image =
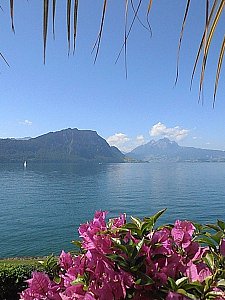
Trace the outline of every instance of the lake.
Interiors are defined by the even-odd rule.
[[[166,207],[168,209],[161,219],[161,223],[172,223],[177,219],[188,219],[204,223],[215,222],[217,218],[225,220],[225,163],[160,163],[116,164],[79,165],[55,164],[32,165],[28,163],[27,168],[23,169],[23,164],[0,164],[0,257],[47,255],[53,253],[58,254],[61,249],[68,250],[73,248],[70,241],[78,238],[77,230],[80,223],[84,223],[92,218],[95,211],[100,209],[109,211],[108,217],[112,217],[124,212],[129,216],[132,215],[141,217],[149,216]]]

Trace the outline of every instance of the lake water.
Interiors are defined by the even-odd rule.
[[[53,253],[58,254],[61,249],[67,250],[73,248],[69,241],[78,238],[77,229],[80,223],[84,223],[92,218],[95,211],[100,209],[109,211],[109,217],[116,216],[120,213],[126,212],[128,216],[132,215],[141,217],[148,216],[164,208],[169,208],[160,221],[164,223],[172,223],[177,219],[189,219],[204,223],[215,222],[217,218],[225,220],[225,163],[144,163],[140,164],[64,165],[28,165],[25,170],[22,164],[10,164],[0,165],[0,257],[45,255]]]

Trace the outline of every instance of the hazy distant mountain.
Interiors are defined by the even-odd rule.
[[[191,147],[183,147],[178,145],[177,143],[166,138],[164,138],[157,141],[152,140],[146,144],[139,146],[125,156],[138,160],[151,161],[208,161],[225,161],[225,151],[203,149]]]
[[[124,162],[124,155],[115,147],[110,147],[108,143],[103,138],[98,135],[96,131],[72,129],[69,129],[48,133],[35,138],[31,138],[27,140],[5,139],[0,139],[0,162],[26,161],[43,162],[80,162],[84,161],[103,162]]]

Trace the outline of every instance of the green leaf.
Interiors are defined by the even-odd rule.
[[[183,277],[181,278],[177,280],[176,279],[176,284],[178,287],[179,288],[180,288],[185,284],[188,282],[188,277]]]
[[[203,260],[207,265],[210,269],[214,269],[215,264],[214,259],[214,258],[213,254],[209,253],[207,253],[205,257],[204,256]]]
[[[81,284],[84,285],[85,284],[85,280],[84,277],[78,274],[77,278],[73,281],[70,283],[73,285]]]
[[[141,221],[139,218],[131,216],[131,219],[135,225],[136,225],[138,229],[141,229],[142,222]]]
[[[212,235],[211,236],[212,239],[218,244],[220,244],[220,241],[223,236],[223,232],[219,231],[221,232],[217,232],[216,234]]]
[[[136,229],[137,227],[137,225],[133,223],[128,223],[124,225],[123,228],[130,229]]]
[[[225,222],[221,221],[222,220],[217,220],[217,223],[220,228],[224,231],[225,231]]]
[[[219,296],[224,296],[224,293],[219,291],[210,291],[212,292],[208,292],[205,297],[207,298],[205,299],[215,299]]]
[[[174,279],[169,277],[168,276],[168,281],[173,291],[177,291],[178,287]]]
[[[144,286],[153,284],[154,282],[151,277],[150,277],[144,273],[140,272],[137,272],[137,276],[140,277],[134,282],[138,285],[143,285],[141,286],[145,285]]]
[[[83,247],[82,246],[82,242],[78,241],[72,241],[71,243],[79,248]]]
[[[53,279],[53,280],[56,284],[60,284],[61,280],[61,277],[57,276],[56,275]]]
[[[220,227],[216,226],[218,225],[212,224],[206,224],[205,226],[217,231],[220,231],[221,230]]]
[[[140,251],[144,243],[144,236],[141,241],[136,245],[136,248],[138,252]]]
[[[166,208],[158,212],[154,215],[152,216],[155,224],[156,222],[161,215],[168,209]]]
[[[194,294],[190,293],[189,293],[183,289],[178,289],[177,292],[178,293],[187,297],[193,300],[196,300],[196,296]]]
[[[193,240],[196,241],[199,243],[203,243],[201,244],[207,245],[213,248],[216,248],[214,241],[206,236],[201,236],[203,237],[198,237],[195,239]]]
[[[221,279],[221,280],[217,282],[217,286],[219,287],[220,286],[225,287],[225,279]]]

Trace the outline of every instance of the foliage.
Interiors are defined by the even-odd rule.
[[[192,83],[196,70],[197,65],[199,62],[202,54],[201,73],[199,83],[199,100],[202,95],[204,78],[207,61],[210,48],[215,32],[221,18],[225,4],[225,0],[205,0],[205,5],[200,5],[202,12],[205,13],[205,23],[199,48],[198,49],[192,75],[191,81]],[[124,11],[125,16],[124,33],[124,41],[118,56],[118,58],[124,49],[125,56],[125,66],[126,64],[126,59],[127,41],[134,24],[136,20],[141,23],[141,25],[151,33],[149,17],[153,4],[157,3],[157,1],[149,0],[125,0]],[[71,45],[71,35],[73,38],[73,52],[75,51],[75,47],[77,34],[77,29],[79,6],[79,0],[67,0],[65,5],[66,11],[67,41],[68,39],[68,54],[70,53]],[[46,58],[46,48],[48,32],[49,15],[50,7],[52,11],[52,19],[53,37],[55,37],[55,20],[57,4],[56,0],[48,1],[50,0],[43,0],[43,27],[44,63]],[[101,40],[103,33],[104,25],[109,0],[102,0],[102,14],[101,14],[99,30],[96,41],[93,48],[93,52],[95,49],[95,62],[99,52]],[[221,69],[225,50],[225,38],[223,34],[223,37],[218,57],[217,68],[215,79],[214,92],[214,105],[216,96]],[[186,4],[178,46],[177,65],[177,71],[176,82],[179,74],[178,68],[180,49],[186,23],[191,5],[192,0],[186,0]],[[12,30],[15,34],[14,19],[14,0],[9,0]],[[139,17],[141,9],[146,13],[146,22],[140,19]],[[129,11],[133,13],[130,24],[127,23]],[[1,52],[0,55],[8,65],[8,63]]]
[[[37,263],[31,264],[23,264],[17,262],[16,264],[6,262],[6,263],[0,265],[0,300],[12,300],[19,299],[19,292],[22,292],[27,286],[26,280],[30,277],[31,277],[32,272],[35,270],[43,271],[43,268],[37,267]]]
[[[225,223],[219,220],[214,224],[202,225],[185,221],[177,220],[174,225],[170,224],[154,228],[157,220],[165,210],[162,210],[153,216],[142,219],[131,217],[131,222],[127,222],[125,214],[106,222],[106,212],[98,211],[91,222],[79,226],[79,233],[82,241],[74,243],[81,248],[77,255],[62,252],[59,258],[59,269],[50,261],[54,267],[54,278],[50,279],[45,273],[34,272],[32,278],[28,280],[29,288],[22,292],[20,300],[43,299],[66,300],[81,299],[85,300],[130,299],[150,300],[157,299],[176,300],[199,299],[213,299],[220,300],[225,299]]]

